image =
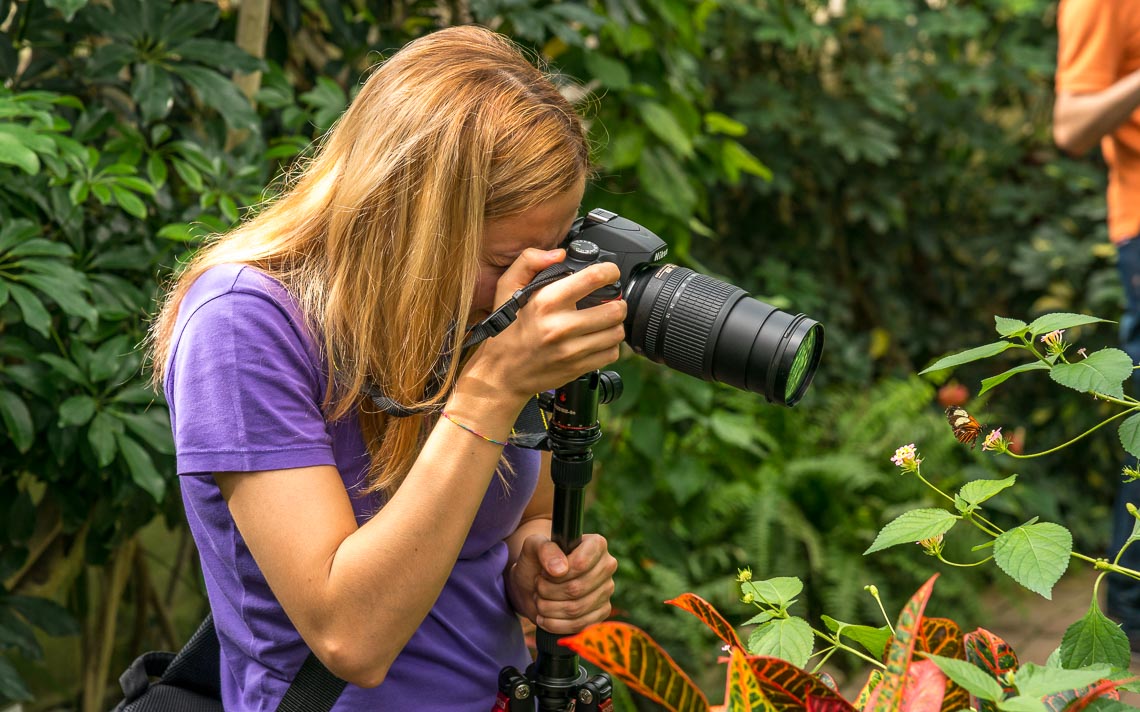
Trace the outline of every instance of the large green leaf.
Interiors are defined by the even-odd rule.
[[[690,177],[672,154],[660,146],[653,146],[643,151],[638,164],[638,176],[645,190],[671,215],[678,218],[688,219],[692,213],[698,200],[697,194],[690,182]]]
[[[1054,585],[1067,570],[1072,552],[1072,535],[1066,528],[1053,523],[1034,523],[1020,526],[1005,532],[996,538],[994,544],[994,560],[1003,571],[1023,586],[1049,599]]]
[[[1011,342],[1001,341],[970,349],[938,359],[935,363],[920,371],[920,375],[957,366],[992,357],[1016,346]]]
[[[29,450],[34,440],[35,433],[34,426],[30,412],[24,402],[17,394],[7,390],[0,390],[0,416],[3,420],[9,438],[19,452],[23,453]]]
[[[123,424],[112,416],[105,412],[99,412],[94,416],[88,429],[87,436],[88,442],[96,455],[97,463],[100,467],[106,467],[113,461],[118,450],[116,442],[116,434],[123,431]]]
[[[12,595],[2,600],[1,605],[5,603],[17,611],[31,624],[49,634],[55,636],[65,636],[78,635],[80,631],[75,620],[66,608],[48,599],[21,595]]]
[[[1055,382],[1081,392],[1095,392],[1118,398],[1123,398],[1123,382],[1131,376],[1133,365],[1130,357],[1122,350],[1111,348],[1106,348],[1091,354],[1085,359],[1072,363],[1057,363],[1051,369],[1050,376]]]
[[[93,417],[96,406],[96,401],[88,395],[77,395],[69,398],[59,405],[59,422],[62,427],[84,425]]]
[[[263,61],[247,53],[236,44],[202,37],[195,37],[179,43],[171,48],[171,52],[177,55],[183,60],[189,60],[202,63],[218,69],[250,73],[263,70],[267,67]]]
[[[257,130],[260,125],[258,118],[247,99],[232,82],[215,71],[201,67],[186,65],[172,65],[170,70],[180,76],[196,91],[203,102],[217,110],[224,120],[231,128],[240,129]]]
[[[1063,669],[1043,667],[1027,662],[1016,672],[1014,680],[1020,694],[1039,698],[1059,692],[1083,688],[1109,676],[1111,672],[1109,665],[1097,665],[1075,669]]]
[[[909,511],[901,515],[883,527],[873,543],[864,553],[865,555],[903,543],[914,543],[935,537],[948,531],[959,521],[959,517],[946,510],[937,508],[923,508]]]
[[[888,626],[875,627],[845,623],[822,614],[821,619],[830,630],[838,635],[847,637],[861,645],[877,659],[882,659],[886,651],[886,647],[891,640],[891,632]]]
[[[1120,423],[1118,431],[1118,436],[1122,445],[1127,452],[1135,456],[1140,457],[1140,412],[1130,416]]]
[[[1092,665],[1108,664],[1116,668],[1126,669],[1130,666],[1131,655],[1128,638],[1119,625],[1105,616],[1094,599],[1085,615],[1066,629],[1061,642],[1060,657],[1063,667],[1072,670]]]
[[[88,4],[88,0],[45,0],[45,4],[60,11],[66,21],[70,22],[74,17],[76,13]]]
[[[1046,363],[1039,361],[1034,361],[1010,369],[996,376],[981,380],[982,387],[979,391],[978,396],[982,395],[1004,382],[1015,375],[1029,371],[1038,370],[1049,370],[1051,367]]]
[[[684,129],[669,110],[660,104],[653,102],[643,102],[638,105],[638,109],[647,127],[679,155],[685,157],[692,155],[693,149],[691,141]]]
[[[1015,483],[1017,475],[1012,475],[1001,480],[977,480],[969,482],[961,487],[955,498],[955,503],[960,512],[971,511],[983,502],[998,494],[1005,489],[1011,487]]]
[[[1004,695],[1001,684],[981,669],[966,661],[934,655],[927,655],[928,659],[934,661],[946,676],[975,696],[985,700],[998,701],[1002,699]]]
[[[166,484],[163,478],[156,468],[149,454],[137,441],[126,435],[117,433],[115,437],[116,443],[126,462],[133,481],[141,488],[147,492],[157,501],[161,501],[165,493]]]
[[[798,667],[804,667],[811,655],[814,640],[811,627],[803,618],[793,617],[775,619],[759,626],[751,635],[748,642],[748,652],[753,655],[781,658]]]
[[[759,601],[782,608],[788,607],[803,590],[803,584],[801,580],[795,577],[777,577],[769,579],[745,582],[741,587],[743,592],[752,593]]]
[[[149,123],[162,119],[167,115],[173,103],[174,95],[174,85],[170,74],[166,68],[156,63],[140,62],[134,66],[134,76],[131,88],[131,93],[141,112],[144,123]]]
[[[33,700],[33,698],[26,684],[12,665],[4,657],[0,656],[0,698],[16,702]]]
[[[14,165],[30,175],[36,175],[40,169],[40,161],[38,155],[21,141],[10,133],[0,132],[0,164]]]
[[[1057,330],[1066,329],[1087,324],[1108,322],[1108,320],[1086,315],[1067,313],[1054,313],[1045,315],[1036,319],[1028,325],[1028,333],[1035,336],[1051,332]]]
[[[603,85],[611,89],[620,90],[628,88],[631,80],[630,72],[627,66],[622,62],[598,52],[586,52],[585,57],[585,64],[588,72]]]
[[[995,326],[998,334],[1003,337],[1011,337],[1019,335],[1027,331],[1027,324],[1023,321],[1016,319],[1008,318],[995,315]]]

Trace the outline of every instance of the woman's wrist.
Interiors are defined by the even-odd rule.
[[[473,436],[497,444],[505,443],[527,399],[495,388],[486,382],[465,373],[460,376],[450,396],[444,405],[443,410],[450,425],[467,431]]]

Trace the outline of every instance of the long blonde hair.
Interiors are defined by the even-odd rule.
[[[307,166],[280,197],[257,216],[201,249],[171,287],[153,325],[151,340],[155,387],[164,383],[177,311],[191,284],[207,269],[227,262],[248,264],[279,280],[297,300],[325,360],[329,376],[323,410],[331,422],[356,412],[371,458],[369,489],[393,493],[415,460],[425,432],[425,416],[392,419],[367,406],[360,394],[372,382],[391,398],[403,404],[436,405],[444,399],[457,374],[458,359],[453,357],[439,394],[425,394],[434,365],[445,350],[455,355],[454,328],[461,333],[473,300],[485,220],[517,214],[578,185],[588,171],[588,145],[580,118],[548,76],[531,64],[511,41],[482,27],[466,26],[440,30],[409,43],[375,70]]]

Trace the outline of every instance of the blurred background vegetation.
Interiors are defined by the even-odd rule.
[[[889,606],[898,607],[936,566],[915,547],[861,556],[886,520],[932,495],[899,475],[888,459],[900,444],[918,443],[929,476],[948,485],[1014,471],[953,441],[937,400],[941,382],[912,375],[940,355],[993,340],[993,314],[1024,318],[1059,309],[1116,318],[1123,303],[1104,226],[1103,166],[1060,156],[1050,141],[1056,2],[1041,0],[311,0],[183,2],[160,0],[2,0],[0,15],[0,701],[20,701],[26,710],[106,710],[117,698],[116,676],[139,651],[179,646],[207,610],[194,552],[183,525],[165,403],[147,387],[142,356],[146,324],[161,285],[207,233],[227,230],[273,193],[279,178],[337,118],[371,66],[414,37],[447,25],[475,22],[503,31],[544,58],[580,100],[595,142],[598,174],[584,205],[612,209],[648,226],[672,244],[672,260],[724,277],[768,301],[819,319],[828,329],[824,364],[813,389],[793,411],[683,376],[633,356],[619,363],[626,395],[605,410],[587,526],[606,535],[622,563],[615,602],[620,616],[646,628],[689,668],[715,670],[716,645],[692,622],[660,602],[686,591],[698,592],[739,623],[750,613],[736,602],[736,567],[752,565],[757,577],[799,575],[807,584],[800,614],[876,624],[879,615],[862,585],[876,583]],[[1120,447],[1110,431],[1037,465],[1028,465],[994,517],[1009,524],[1037,515],[1073,528],[1079,550],[1097,555],[1107,539],[1107,506],[1119,469]],[[968,406],[987,424],[1023,429],[1029,452],[1057,444],[1099,421],[1096,407],[1025,375]],[[982,625],[980,600],[1000,582],[985,568],[945,572],[932,611]],[[972,394],[995,365],[953,374]],[[1109,325],[1078,336],[1089,348],[1116,342]],[[967,543],[949,557],[971,560]]]

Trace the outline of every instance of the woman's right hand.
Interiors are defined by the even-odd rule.
[[[463,378],[477,378],[486,384],[520,398],[522,402],[536,393],[557,388],[584,374],[618,360],[620,344],[625,336],[623,324],[627,303],[619,299],[582,310],[577,309],[576,303],[599,288],[612,284],[621,277],[617,265],[608,262],[593,265],[538,290],[518,313],[516,320],[501,333],[483,343],[464,369]],[[545,251],[532,248],[524,251],[498,281],[496,292],[496,307],[529,283],[540,271],[564,259],[564,250]]]

